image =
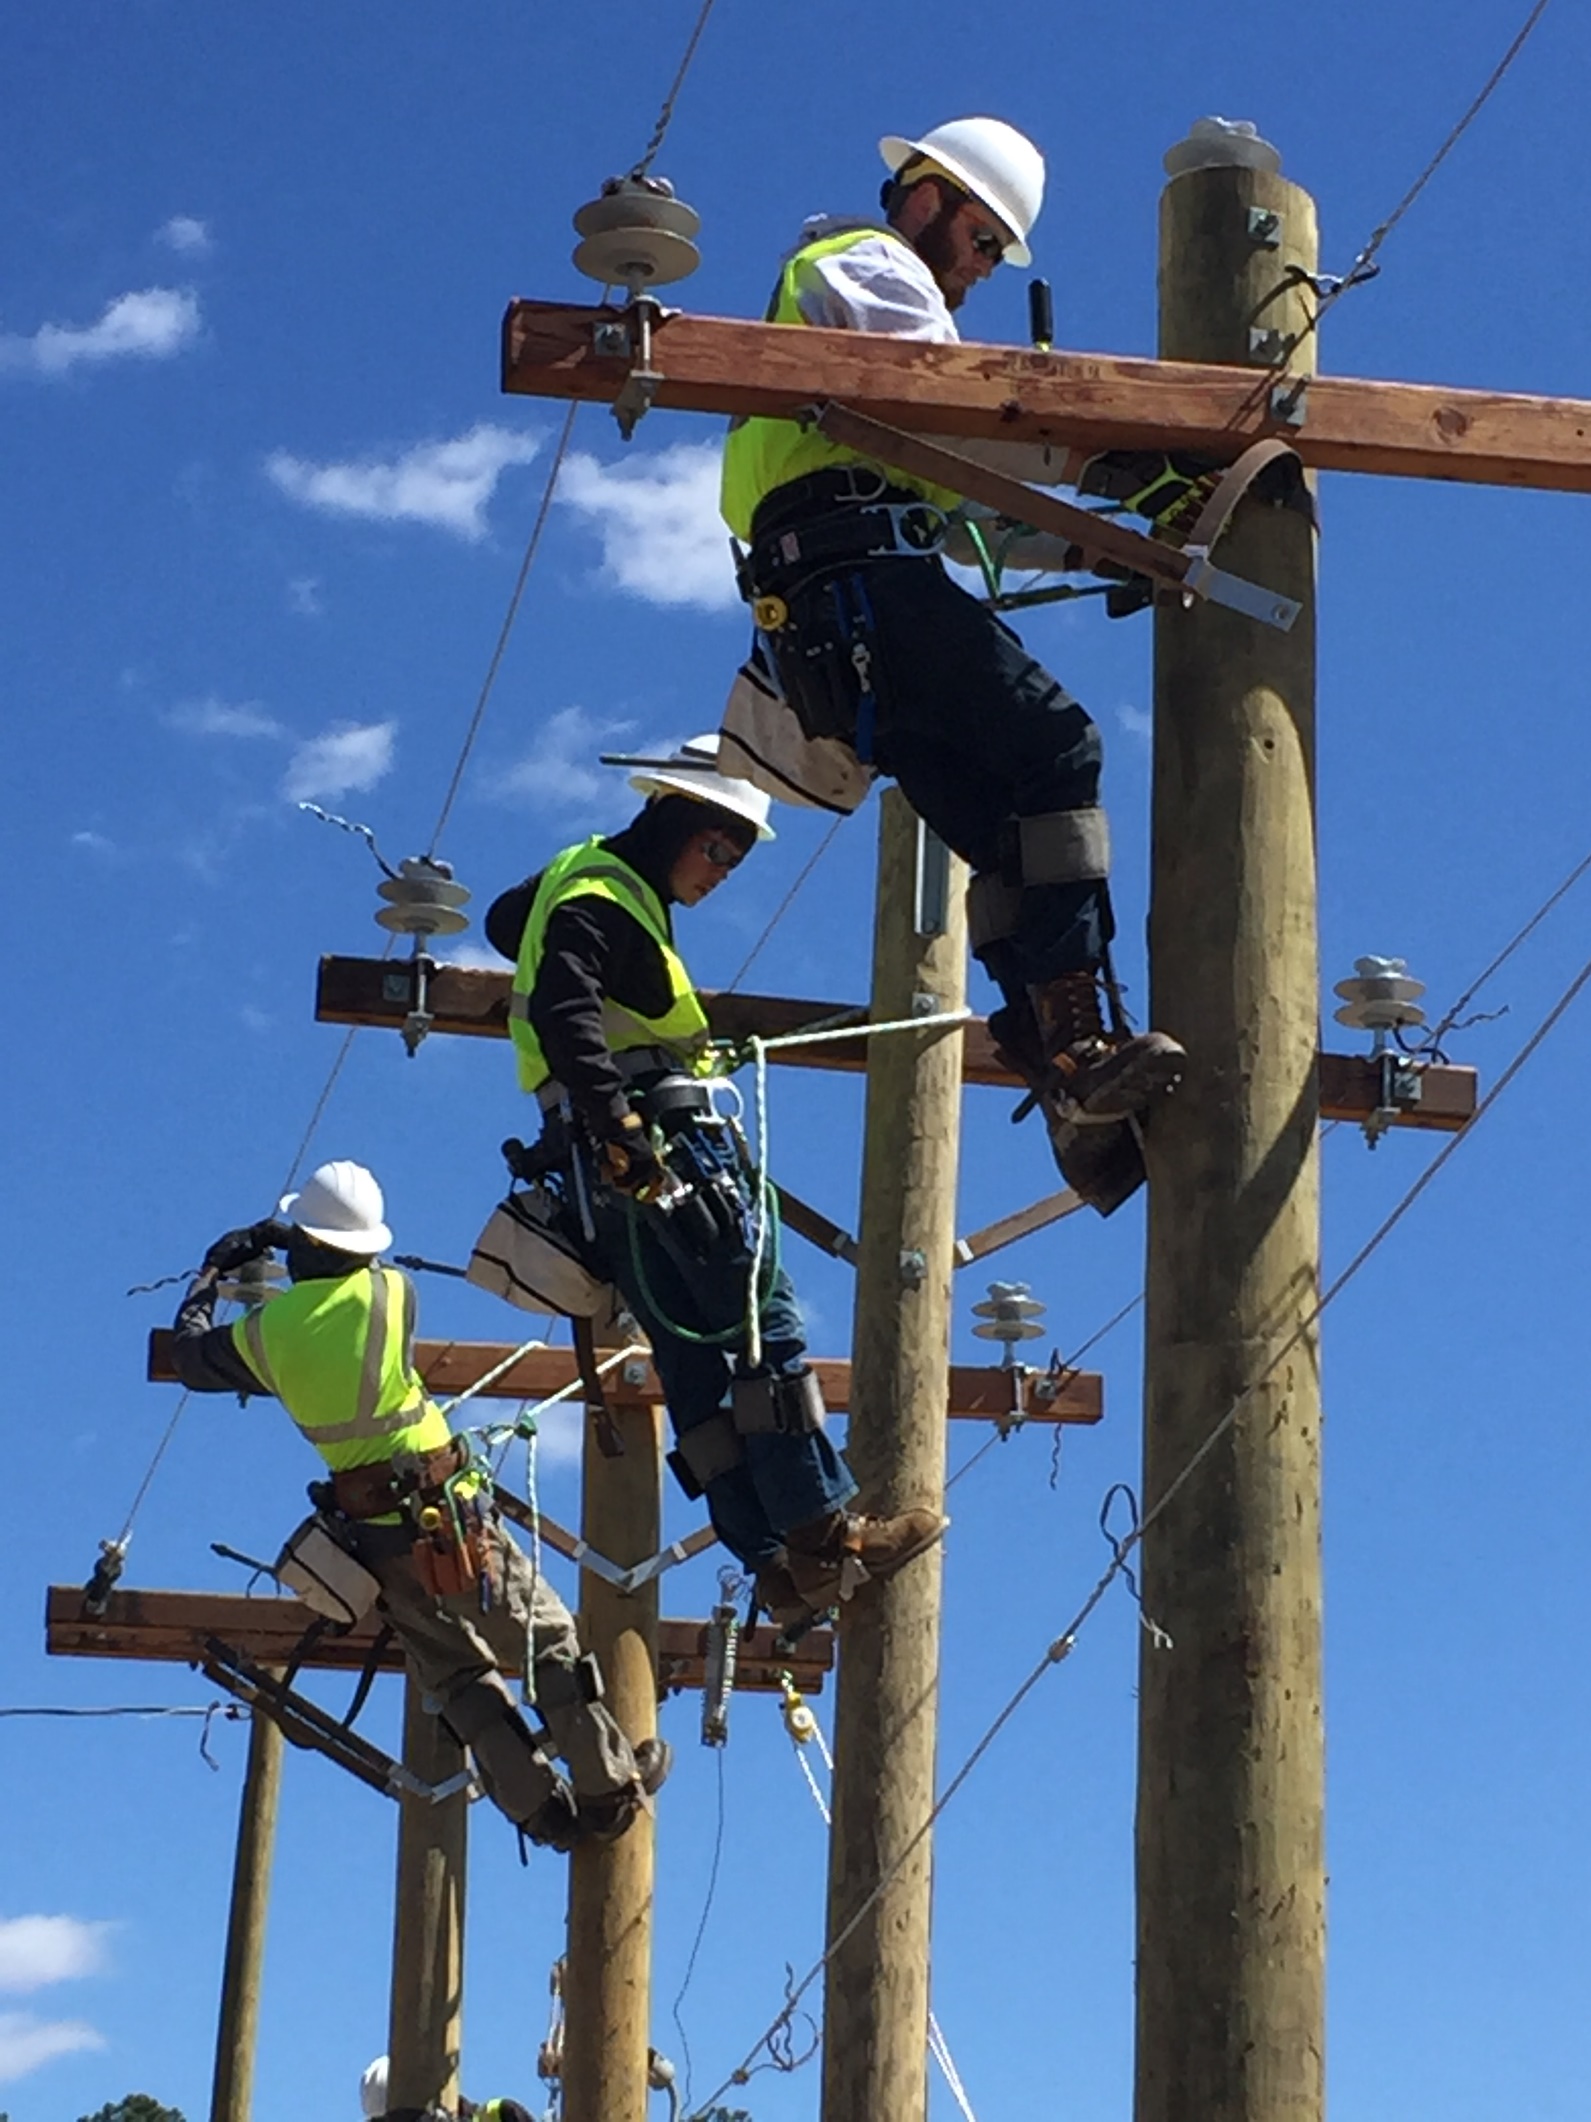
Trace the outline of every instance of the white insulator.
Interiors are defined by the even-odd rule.
[[[1011,1345],[1022,1341],[1041,1337],[1045,1329],[1038,1322],[1045,1315],[1048,1306],[1032,1297],[1027,1284],[994,1282],[989,1285],[989,1298],[973,1307],[975,1316],[984,1322],[973,1328],[974,1336]]]
[[[1337,982],[1333,991],[1344,999],[1344,1005],[1334,1013],[1335,1021],[1348,1027],[1378,1033],[1423,1025],[1427,1018],[1417,999],[1426,991],[1424,983],[1407,976],[1406,960],[1365,955],[1355,960],[1356,977]]]
[[[254,1308],[282,1292],[287,1280],[285,1268],[268,1253],[245,1263],[217,1283],[217,1294],[220,1299],[234,1302],[247,1308]]]
[[[469,926],[469,918],[460,910],[472,895],[469,890],[456,882],[450,864],[427,857],[404,858],[395,877],[386,878],[378,887],[378,895],[389,903],[374,916],[378,924],[390,931],[423,938],[458,934]]]
[[[583,239],[572,254],[576,269],[602,284],[625,287],[632,295],[688,277],[700,264],[700,252],[692,240],[700,230],[700,216],[676,196],[666,178],[628,175],[608,179],[599,198],[582,207],[574,216],[574,226]]]

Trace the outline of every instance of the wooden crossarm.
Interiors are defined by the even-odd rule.
[[[407,967],[376,959],[328,955],[320,961],[315,1016],[324,1022],[400,1027],[412,1004],[412,976]],[[511,972],[440,965],[428,985],[434,1032],[506,1039]],[[714,1035],[736,1041],[751,1035],[773,1037],[832,1019],[846,1007],[833,1002],[706,992],[702,996]],[[1458,1132],[1475,1112],[1478,1096],[1475,1070],[1435,1064],[1423,1071],[1421,1104],[1397,1114],[1393,1126]],[[1361,1122],[1377,1107],[1379,1073],[1367,1057],[1324,1053],[1319,1056],[1322,1118]],[[965,1082],[1014,1090],[1026,1089],[1020,1079],[997,1059],[985,1021],[974,1017],[963,1030]],[[860,1072],[867,1067],[867,1041],[859,1039],[771,1052],[769,1061],[790,1066]]]
[[[463,1391],[511,1355],[515,1344],[420,1339],[415,1346],[416,1366],[429,1389],[439,1396]],[[578,1375],[571,1349],[532,1350],[481,1392],[480,1397],[518,1401],[545,1397],[573,1382]],[[1009,1419],[1009,1377],[999,1366],[952,1366],[948,1414],[954,1419]],[[1095,1424],[1103,1417],[1103,1380],[1097,1373],[1072,1374],[1051,1400],[1035,1403],[1028,1419],[1035,1423]],[[613,1408],[657,1406],[664,1396],[653,1366],[637,1358],[632,1377],[629,1363],[607,1374],[603,1386]],[[844,1360],[815,1358],[812,1363],[828,1410],[841,1413],[849,1407],[851,1365]],[[147,1377],[153,1382],[176,1382],[169,1329],[154,1329],[149,1338]]]
[[[863,333],[675,314],[655,334],[656,405],[693,412],[787,417],[827,399],[891,425],[948,437],[1042,443],[1093,451],[1114,448],[1181,449],[1228,463],[1261,436],[1283,432],[1306,464],[1320,469],[1562,491],[1591,492],[1591,402],[1439,385],[1320,376],[1304,387],[1302,426],[1283,425],[1269,410],[1275,370],[967,343],[940,345]],[[507,392],[612,404],[633,366],[629,353],[596,351],[594,326],[620,322],[621,312],[579,305],[516,300],[504,319],[502,384]]]
[[[312,1617],[298,1599],[156,1590],[114,1591],[102,1616],[85,1615],[81,1586],[57,1585],[48,1588],[45,1619],[47,1652],[56,1655],[198,1664],[208,1638],[217,1637],[261,1666],[284,1665]],[[785,1654],[774,1650],[775,1631],[765,1626],[740,1637],[735,1686],[751,1691],[778,1691],[780,1671],[789,1671],[802,1693],[818,1693],[834,1663],[834,1638],[828,1629],[813,1629]],[[662,1693],[702,1686],[707,1623],[689,1619],[662,1620],[659,1625],[659,1688]],[[322,1637],[303,1661],[305,1669],[361,1671],[381,1625],[373,1616],[345,1635]],[[380,1670],[397,1671],[403,1667],[402,1647],[391,1642],[380,1660]]]

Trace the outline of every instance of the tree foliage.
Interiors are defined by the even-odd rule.
[[[79,2118],[79,2122],[185,2122],[184,2116],[177,2110],[164,2105],[145,2093],[132,2093],[113,2103],[108,2103],[93,2115]],[[7,2122],[7,2118],[0,2115],[0,2122]]]

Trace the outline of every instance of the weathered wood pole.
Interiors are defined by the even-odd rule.
[[[219,2016],[209,2122],[251,2122],[254,2074],[270,1885],[283,1757],[283,1736],[278,1725],[256,1709],[252,1717],[240,1809]]]
[[[848,1457],[860,1485],[860,1506],[875,1513],[942,1504],[961,1082],[960,1032],[930,1032],[875,1038],[869,1050]],[[934,1796],[942,1557],[937,1547],[884,1585],[867,1585],[841,1610],[827,1934],[834,1941],[927,1816]],[[822,2108],[823,2122],[922,2122],[926,2113],[932,1860],[926,1838],[836,1954],[826,1973]],[[926,834],[898,790],[882,798],[871,1011],[874,1022],[958,1009],[965,999],[964,867]]]
[[[1304,611],[1287,635],[1208,605],[1160,608],[1155,619],[1153,887],[1149,928],[1151,1019],[1184,1039],[1190,1058],[1185,1082],[1150,1122],[1144,1500],[1150,1510],[1245,1390],[1261,1377],[1315,1301],[1319,1277],[1316,867],[1314,821],[1315,616],[1313,535],[1303,514],[1246,500],[1218,551],[1219,564],[1301,601]],[[1141,1649],[1137,1822],[1137,2122],[1318,2122],[1323,2113],[1324,1923],[1318,1343],[1312,1330],[1271,1373],[1147,1535],[1141,1557],[1144,1610],[1175,1642]],[[1272,169],[1219,163],[1183,169],[1163,192],[1160,226],[1160,346],[1163,357],[1252,365],[1261,399],[1286,404],[1286,378],[1265,373],[1263,330],[1302,334],[1314,298],[1288,277],[1318,262],[1315,203]],[[1314,370],[1315,339],[1304,333],[1287,359],[1295,375]],[[1276,161],[1255,141],[1226,152]]]
[[[469,1800],[462,1790],[438,1802],[405,1793],[400,1797],[394,1954],[389,2035],[389,2105],[393,2108],[453,2107],[457,2102],[462,2032],[463,1945]],[[415,1776],[433,1787],[447,1782],[464,1767],[464,1752],[447,1728],[424,1707],[423,1690],[406,1674],[402,1760]]]
[[[654,1865],[654,1819],[646,1813],[609,1846],[576,1848],[570,1866],[562,2116],[566,2122],[646,2122]],[[661,1547],[661,1469],[658,1409],[629,1407],[613,1411],[626,1450],[620,1458],[603,1458],[588,1423],[583,1469],[583,1536],[622,1567],[644,1560]],[[582,1644],[601,1659],[608,1706],[633,1744],[656,1732],[658,1580],[628,1597],[590,1573],[583,1573],[580,1616]]]

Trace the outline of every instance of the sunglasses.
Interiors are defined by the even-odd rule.
[[[747,851],[734,843],[714,836],[699,840],[697,844],[703,859],[712,867],[725,871],[731,871],[742,862]]]
[[[994,262],[1002,261],[1005,250],[1005,242],[999,234],[986,228],[979,228],[971,234],[971,247],[979,256]]]

